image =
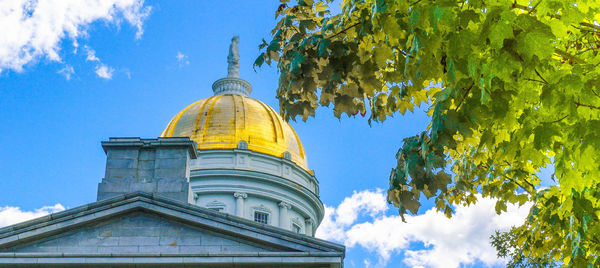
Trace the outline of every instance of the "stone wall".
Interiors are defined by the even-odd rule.
[[[97,200],[102,200],[126,193],[141,191],[160,194],[166,197],[184,202],[191,202],[192,196],[189,185],[190,168],[190,159],[196,158],[196,144],[188,138],[165,138],[151,139],[129,138],[112,138],[107,142],[101,142],[107,156],[105,176],[99,184]]]

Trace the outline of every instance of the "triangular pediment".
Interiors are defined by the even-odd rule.
[[[134,211],[119,216],[92,223],[55,235],[50,236],[21,245],[17,245],[1,251],[24,252],[103,253],[190,253],[198,254],[211,253],[271,252],[278,251],[278,249],[257,243],[246,241],[238,237],[223,234],[186,223],[179,222],[154,213],[142,211]]]
[[[0,265],[19,262],[36,263],[42,267],[46,264],[55,263],[72,263],[102,265],[137,263],[153,264],[157,261],[171,267],[181,267],[185,263],[210,266],[217,264],[227,266],[232,263],[253,268],[256,263],[278,267],[339,267],[345,251],[344,246],[270,226],[147,193],[138,192],[100,201],[11,226],[0,228]]]

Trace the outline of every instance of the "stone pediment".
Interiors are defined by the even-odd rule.
[[[344,247],[336,244],[266,225],[146,193],[139,192],[104,200],[0,229],[0,264],[33,263],[46,267],[52,263],[91,264],[95,266],[136,263],[143,264],[161,263],[170,267],[181,267],[185,264],[231,266],[254,266],[258,264],[281,267],[337,267],[341,262],[344,252]]]
[[[196,253],[200,254],[215,253],[254,252],[272,252],[278,249],[230,236],[166,218],[154,213],[139,211],[134,211],[95,223],[91,223],[63,233],[9,248],[4,251],[38,253],[45,252],[96,253]]]

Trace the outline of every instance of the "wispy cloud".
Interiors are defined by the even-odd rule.
[[[73,67],[69,65],[64,65],[66,66],[57,72],[57,73],[61,74],[65,76],[66,80],[70,80],[71,79],[71,75],[74,74],[74,69]]]
[[[99,62],[100,60],[96,55],[96,54],[95,50],[91,49],[90,47],[86,45],[84,48],[86,52],[87,56],[86,57],[86,61],[94,61]]]
[[[0,227],[2,227],[14,224],[36,218],[52,213],[63,211],[65,208],[60,204],[56,204],[52,206],[45,206],[41,208],[30,211],[24,211],[19,207],[12,207],[10,206],[0,207]]]
[[[115,69],[103,63],[102,62],[96,55],[96,54],[95,50],[86,45],[85,44],[84,48],[86,55],[86,61],[95,62],[97,63],[95,70],[95,74],[96,73],[98,77],[108,80],[112,79],[113,74]],[[130,79],[130,72],[126,70],[126,74],[129,79]]]
[[[179,65],[179,67],[181,67],[185,65],[189,65],[189,60],[188,56],[180,52],[177,52],[176,56],[175,56]]]
[[[114,73],[114,69],[111,67],[101,64],[96,67],[96,71],[95,71],[98,76],[99,77],[108,80],[112,79],[113,73]]]
[[[481,262],[487,265],[502,264],[504,260],[499,260],[496,256],[496,252],[489,243],[489,237],[496,230],[507,230],[512,226],[522,224],[529,210],[529,206],[520,206],[508,205],[508,212],[498,215],[494,211],[495,200],[487,198],[480,198],[477,204],[466,207],[461,206],[456,207],[455,214],[450,220],[433,208],[420,215],[414,216],[406,216],[407,223],[403,223],[400,217],[396,215],[387,215],[388,207],[385,194],[380,188],[374,191],[368,190],[357,192],[343,200],[337,207],[325,207],[326,211],[324,220],[317,231],[316,236],[325,239],[338,241],[344,243],[348,248],[359,246],[377,254],[379,266],[384,266],[393,255],[403,255],[404,263],[412,267],[458,267],[464,264],[472,264],[477,261]],[[417,248],[415,244],[425,245]]]
[[[137,28],[136,38],[140,38],[143,32],[143,22],[149,16],[151,8],[144,5],[144,0],[47,0],[43,1],[29,0],[12,0],[10,1],[0,1],[0,25],[2,25],[2,38],[0,38],[0,72],[5,69],[17,71],[22,71],[24,65],[35,61],[43,57],[52,61],[62,61],[59,55],[61,42],[67,38],[72,40],[76,49],[78,45],[77,38],[87,35],[87,29],[91,23],[100,20],[110,23],[119,24],[122,20]]]

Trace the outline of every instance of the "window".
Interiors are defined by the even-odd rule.
[[[292,224],[292,230],[297,233],[300,233],[301,231],[301,227],[296,224]]]
[[[269,224],[268,223],[269,214],[264,212],[255,211],[254,214],[254,221],[257,222],[265,224]]]

